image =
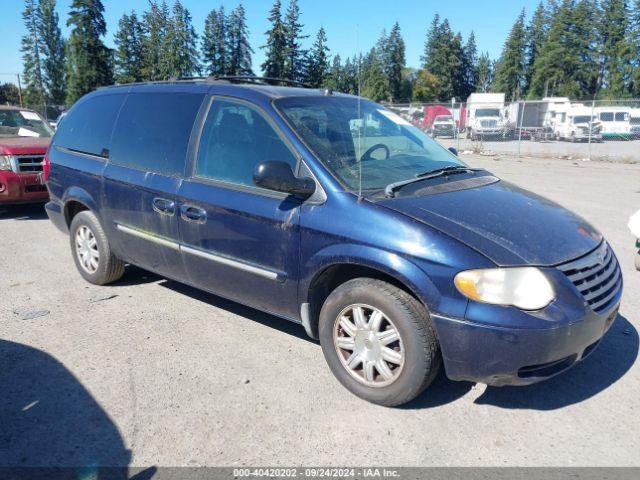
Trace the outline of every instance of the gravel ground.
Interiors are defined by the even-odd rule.
[[[616,161],[626,163],[639,163],[638,150],[640,146],[640,140],[627,140],[621,139],[609,140],[599,143],[594,143],[590,145],[586,142],[573,143],[564,141],[554,141],[538,142],[526,140],[522,140],[518,146],[518,140],[498,141],[491,139],[486,139],[482,141],[472,141],[463,136],[459,139],[441,138],[436,139],[446,147],[455,146],[459,151],[470,150],[479,152],[481,151],[513,156],[514,155],[531,156],[543,158],[588,159],[603,161]]]
[[[629,216],[640,207],[640,165],[536,159],[509,160],[465,155],[465,160],[548,197],[583,215],[606,235],[622,263],[626,287],[620,316],[597,351],[580,365],[557,378],[529,387],[489,388],[483,385],[451,382],[441,376],[420,398],[404,408],[390,409],[371,405],[351,395],[331,376],[318,344],[306,338],[303,328],[131,267],[116,286],[98,287],[85,283],[73,266],[67,239],[52,226],[38,207],[13,207],[0,215],[0,388],[0,465],[129,465],[133,466],[226,465],[275,465],[514,466],[640,465],[640,369],[636,362],[640,321],[640,272],[634,271],[634,240],[625,225]]]

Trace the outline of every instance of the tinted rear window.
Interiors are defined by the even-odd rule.
[[[167,93],[140,93],[128,95],[120,114],[113,135],[110,157],[110,161],[116,164],[171,175],[183,175],[187,149],[193,124],[205,94]]]
[[[114,124],[122,103],[126,95],[102,95],[85,100],[72,108],[56,132],[54,142],[55,144],[75,151],[97,155],[102,155],[108,151],[110,139]]]

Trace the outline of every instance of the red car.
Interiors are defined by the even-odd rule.
[[[11,204],[46,202],[48,198],[48,193],[45,183],[45,178],[48,168],[46,154],[53,132],[44,119],[37,113],[29,109],[5,106],[0,106],[0,205]]]

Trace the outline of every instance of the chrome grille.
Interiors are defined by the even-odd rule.
[[[44,159],[44,155],[16,155],[15,158],[16,169],[17,173],[38,173],[43,171]]]
[[[488,128],[496,128],[497,126],[497,120],[481,120],[480,125],[481,123],[481,127]]]
[[[581,293],[588,304],[595,312],[602,312],[607,309],[622,287],[622,276],[620,267],[612,250],[607,243],[603,242],[596,250],[576,260],[563,264],[558,267],[572,282]]]

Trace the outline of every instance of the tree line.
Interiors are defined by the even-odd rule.
[[[640,0],[547,0],[540,3],[528,21],[524,10],[519,14],[506,39],[500,57],[494,62],[487,53],[478,53],[473,30],[466,38],[453,30],[449,21],[436,14],[427,29],[420,69],[406,66],[405,45],[399,23],[394,23],[367,52],[343,59],[328,49],[326,31],[321,27],[308,48],[298,0],[289,0],[285,8],[280,0],[275,0],[268,14],[269,28],[265,33],[264,62],[259,66],[263,76],[281,78],[389,102],[464,100],[473,92],[503,91],[509,100],[559,95],[582,99],[595,97],[620,98],[640,95]],[[44,104],[70,105],[81,96],[97,87],[117,83],[137,82],[196,76],[253,75],[252,56],[255,52],[250,44],[245,9],[241,3],[228,12],[221,6],[208,14],[201,34],[195,29],[189,10],[178,0],[169,5],[166,0],[149,0],[146,11],[125,13],[120,19],[114,37],[115,49],[108,48],[103,41],[107,31],[102,0],[72,0],[67,25],[71,28],[69,38],[62,38],[55,0],[26,0],[23,15],[26,31],[22,40],[24,95],[27,104],[36,106]],[[0,87],[0,97],[14,98],[16,92],[5,85]]]
[[[493,88],[506,93],[508,99],[537,98],[548,96],[566,96],[579,99],[602,98],[624,98],[640,96],[640,0],[629,1],[625,0],[550,0],[537,6],[529,23],[525,23],[525,11],[521,12],[506,39],[502,53],[496,64]]]

